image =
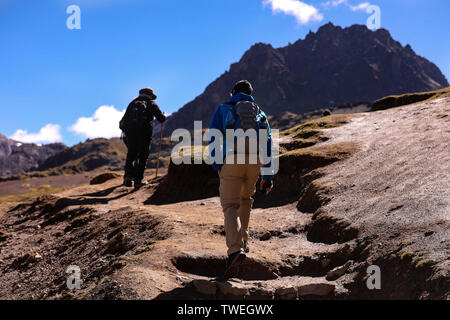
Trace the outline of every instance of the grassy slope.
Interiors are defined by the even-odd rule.
[[[400,95],[394,95],[382,98],[374,102],[372,107],[372,111],[384,110],[387,109],[392,108],[419,102],[429,100],[446,97],[450,96],[450,87],[447,87],[440,90],[427,92],[411,93]]]

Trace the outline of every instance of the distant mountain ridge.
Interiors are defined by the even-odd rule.
[[[22,143],[8,138],[0,133],[0,176],[7,176],[17,174],[21,174],[35,169],[49,157],[58,152],[67,148],[63,143],[56,143],[44,145],[40,145],[28,143]]]
[[[108,139],[98,138],[96,139],[88,140],[61,151],[47,158],[37,169],[37,171],[43,171],[51,169],[58,169],[62,172],[73,173],[78,173],[93,170],[105,166],[116,168],[117,167],[122,166],[126,155],[126,148],[122,141],[118,138]]]
[[[225,102],[234,83],[242,79],[249,79],[255,88],[254,96],[267,114],[276,115],[285,112],[300,114],[316,109],[339,104],[352,103],[358,101],[372,101],[388,95],[412,92],[436,90],[448,86],[448,82],[437,66],[414,52],[410,45],[403,46],[392,38],[388,30],[382,29],[373,32],[360,24],[345,28],[328,23],[320,28],[316,33],[310,32],[305,38],[281,48],[275,48],[268,44],[258,43],[252,46],[243,56],[240,61],[231,65],[230,69],[209,85],[204,92],[170,116],[165,126],[165,135],[170,135],[175,128],[192,129],[194,120],[202,120],[205,127],[217,105]]]

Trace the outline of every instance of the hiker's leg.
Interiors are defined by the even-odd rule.
[[[243,240],[248,241],[249,237],[249,222],[251,209],[254,201],[253,196],[256,190],[256,184],[258,180],[260,173],[260,165],[254,164],[246,164],[246,173],[242,185],[240,196],[240,206],[238,212],[240,218],[242,230]]]
[[[150,151],[151,138],[146,137],[142,139],[139,147],[138,158],[138,164],[137,166],[135,179],[138,181],[142,181],[146,167]]]
[[[243,179],[242,175],[243,173],[243,166],[237,165],[225,164],[222,168],[220,176],[220,199],[224,214],[224,221],[226,237],[226,244],[228,248],[228,255],[234,253],[243,249],[244,247],[240,221],[238,213],[240,202],[240,192]]]
[[[138,150],[137,146],[138,147],[136,139],[132,137],[128,137],[128,148],[126,161],[125,166],[125,177],[134,178],[135,174],[135,168],[133,163],[137,158]]]

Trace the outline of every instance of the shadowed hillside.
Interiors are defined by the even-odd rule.
[[[127,149],[124,143],[118,138],[106,139],[101,138],[85,141],[74,146],[55,153],[41,161],[41,164],[32,171],[28,171],[23,173],[0,178],[0,181],[21,180],[32,178],[36,178],[61,175],[66,174],[76,174],[100,169],[117,171],[123,170],[127,153]],[[173,144],[169,138],[163,138],[161,148],[160,167],[167,167],[169,161],[170,151]],[[151,153],[148,160],[147,168],[156,168],[159,139],[154,139],[151,145]]]

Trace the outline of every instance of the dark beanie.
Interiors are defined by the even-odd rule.
[[[250,95],[251,95],[253,91],[253,88],[249,81],[245,80],[240,80],[242,81],[237,82],[234,87],[231,94],[242,93]]]

